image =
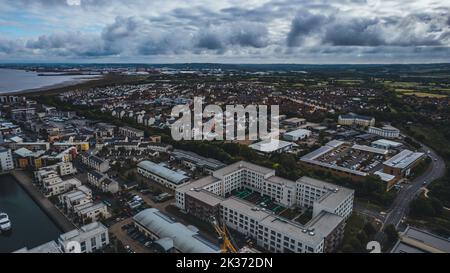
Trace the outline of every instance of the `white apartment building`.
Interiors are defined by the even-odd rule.
[[[6,172],[14,169],[14,162],[12,156],[11,150],[9,149],[0,148],[0,172]]]
[[[61,162],[56,164],[59,174],[62,176],[75,174],[77,171],[73,166],[72,162]]]
[[[274,170],[263,167],[247,162],[241,161],[218,170],[211,175],[182,186],[176,189],[176,205],[189,213],[193,212],[186,202],[186,197],[198,200],[201,207],[208,207],[206,211],[214,211],[213,207],[218,207],[223,221],[229,227],[257,240],[257,244],[273,252],[327,252],[335,248],[342,238],[346,219],[351,215],[353,208],[354,191],[346,188],[307,177],[303,177],[294,181],[275,176]],[[226,198],[233,190],[246,188],[270,197],[274,201],[287,208],[300,207],[311,208],[313,212],[312,219],[305,225],[279,217],[275,213],[236,197]]]
[[[381,128],[371,126],[368,131],[368,132],[385,138],[399,138],[400,134],[400,130],[394,127],[389,125],[386,125]]]
[[[96,222],[83,226],[78,230],[76,229],[60,235],[57,241],[51,241],[30,249],[26,247],[13,252],[16,253],[74,253],[78,251],[82,253],[91,253],[97,250],[99,250],[109,245],[109,238],[108,229],[104,225],[99,222]],[[73,242],[77,242],[80,249],[76,249]]]
[[[58,198],[61,204],[63,204],[66,209],[70,210],[77,206],[86,204],[92,201],[92,191],[88,188],[85,186],[81,186],[77,188],[77,189],[70,192],[59,195]]]
[[[110,213],[108,212],[108,208],[103,202],[95,203],[91,201],[87,203],[78,205],[74,207],[73,208],[74,213],[78,215],[81,219],[85,220],[89,219],[93,221],[97,221],[101,219],[102,218],[106,219],[110,217]]]
[[[39,173],[37,177],[38,181],[40,181],[42,186],[44,190],[44,195],[47,197],[58,195],[66,192],[74,188],[78,187],[82,185],[81,181],[75,178],[71,178],[66,180],[62,180],[55,170],[50,170]]]
[[[60,245],[64,252],[72,252],[75,250],[71,246],[73,241],[78,242],[81,248],[81,253],[91,253],[95,251],[103,248],[109,244],[109,238],[108,229],[104,225],[99,222],[93,222],[93,223],[83,226],[78,230],[74,230],[63,234],[59,236],[58,240],[58,244]]]
[[[41,181],[42,179],[41,177],[50,171],[54,170],[55,171],[61,176],[71,175],[76,173],[77,171],[75,167],[74,169],[72,162],[59,162],[59,163],[41,168],[37,171],[35,172],[35,176],[38,181]]]

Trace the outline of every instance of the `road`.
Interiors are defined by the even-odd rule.
[[[432,162],[426,171],[421,175],[413,180],[410,184],[406,184],[398,193],[396,198],[390,208],[384,220],[383,227],[392,224],[397,228],[403,218],[407,215],[410,203],[420,192],[422,187],[428,186],[431,182],[444,176],[445,172],[445,161],[433,150],[423,144],[420,150],[426,153],[430,151],[429,155],[432,159]],[[385,238],[385,234],[381,231],[375,236],[375,240],[379,242],[383,242]]]

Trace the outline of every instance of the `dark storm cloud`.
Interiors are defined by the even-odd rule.
[[[379,20],[377,19],[353,18],[353,19],[342,21],[344,22],[336,22],[328,25],[324,35],[323,42],[331,44],[337,46],[378,46],[384,44],[385,42],[381,36],[377,27]]]
[[[443,38],[449,29],[446,23],[446,17],[438,13],[426,13],[410,14],[404,17],[375,17],[371,18],[350,16],[343,14],[337,14],[328,16],[318,15],[307,12],[299,12],[292,22],[290,31],[287,36],[287,46],[301,46],[304,39],[312,36],[316,37],[320,44],[326,44],[334,46],[369,46],[373,47],[382,46],[438,46],[449,41]]]
[[[320,30],[324,23],[330,20],[328,17],[321,15],[317,14],[313,14],[307,11],[300,11],[293,20],[291,24],[291,28],[288,34],[287,39],[287,46],[298,46],[302,44],[304,38],[315,32]]]
[[[19,0],[15,1],[0,1],[0,22],[14,23],[18,26],[13,27],[0,37],[0,57],[46,58],[51,56],[98,58],[139,58],[145,56],[168,56],[181,59],[186,55],[210,58],[216,56],[225,60],[228,56],[266,58],[298,61],[310,57],[331,56],[337,60],[354,56],[365,58],[372,56],[380,57],[383,53],[392,58],[413,58],[415,54],[426,61],[428,56],[447,55],[450,44],[450,6],[432,0],[427,4],[425,0],[413,4],[396,0],[316,0],[276,0],[240,2],[233,0],[208,1],[154,0],[131,0],[127,1],[113,0]]]

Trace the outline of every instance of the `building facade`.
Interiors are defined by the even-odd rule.
[[[371,126],[368,131],[368,132],[385,138],[399,138],[400,134],[400,130],[394,127],[389,125],[386,125],[381,128]]]
[[[206,221],[218,216],[227,226],[247,236],[254,238],[260,246],[274,252],[319,252],[332,251],[341,242],[346,219],[352,214],[354,191],[328,183],[307,177],[303,177],[294,182],[274,175],[276,171],[247,162],[241,161],[216,171],[210,176],[194,181],[176,189],[176,204],[179,208],[200,219]],[[283,218],[273,212],[241,199],[231,196],[233,191],[239,189],[247,189],[269,198],[276,203],[288,208],[302,207],[312,209],[312,219],[305,225]]]
[[[9,149],[1,148],[0,146],[0,172],[7,172],[14,169],[14,163],[11,150]]]

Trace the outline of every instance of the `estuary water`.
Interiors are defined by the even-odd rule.
[[[6,69],[0,68],[0,96],[8,93],[29,90],[58,85],[69,85],[78,83],[84,81],[100,77],[97,75],[67,75],[62,76],[58,75],[52,75],[48,73],[44,76],[39,76],[40,73],[29,71],[13,69]]]

